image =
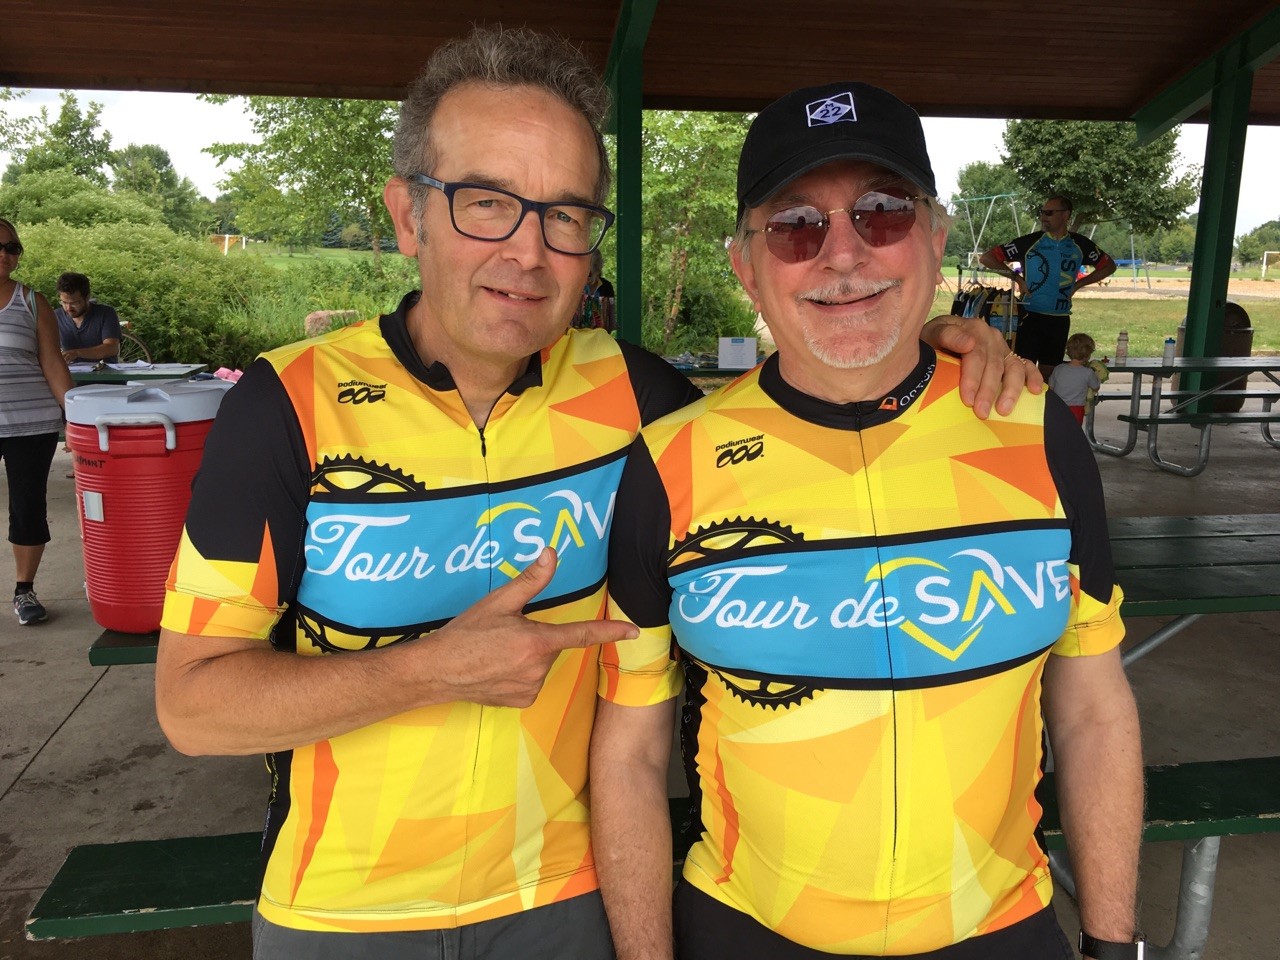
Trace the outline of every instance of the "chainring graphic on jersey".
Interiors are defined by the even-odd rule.
[[[360,645],[348,645],[336,643],[329,638],[326,625],[302,609],[298,609],[296,614],[298,628],[302,635],[317,648],[327,653],[346,653],[388,646],[416,638],[421,634],[417,631],[359,634]],[[344,633],[347,637],[352,635]]]
[[[804,536],[790,527],[766,519],[740,518],[719,521],[698,529],[684,539],[677,542],[671,552],[671,567],[678,567],[683,564],[711,560],[725,563],[759,549],[804,541]],[[737,676],[732,678],[716,668],[704,665],[737,699],[747,704],[773,710],[794,705],[813,697],[816,688],[808,685],[794,684],[773,678],[758,680]]]
[[[312,477],[313,491],[319,493],[338,494],[351,493],[363,495],[418,493],[426,492],[425,486],[411,476],[393,467],[349,455],[333,458],[326,457],[317,466]]]
[[[1047,259],[1037,251],[1029,251],[1024,265],[1027,275],[1029,291],[1037,291],[1050,280],[1050,268]]]

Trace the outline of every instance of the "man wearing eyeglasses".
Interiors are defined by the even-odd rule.
[[[671,671],[621,673],[598,645],[636,634],[631,625],[603,620],[607,535],[624,458],[639,427],[701,395],[660,359],[598,331],[568,331],[594,253],[614,217],[604,206],[610,177],[599,127],[608,111],[608,95],[582,56],[568,44],[526,31],[479,30],[438,50],[402,104],[385,198],[402,252],[417,259],[421,287],[383,317],[271,352],[255,362],[224,402],[212,431],[170,581],[157,666],[157,712],[170,741],[187,753],[268,754],[274,784],[264,837],[265,873],[254,922],[255,957],[448,956],[602,960],[613,955],[589,841],[587,756],[597,699],[636,705],[666,701],[673,693]],[[1010,370],[1004,405],[1021,392],[1022,372]]]
[[[957,362],[919,339],[937,285],[947,230],[918,115],[883,89],[842,82],[788,94],[759,113],[747,134],[738,168],[739,225],[730,251],[733,267],[778,345],[777,354],[721,391],[642,429],[623,472],[610,550],[610,615],[639,625],[642,638],[613,645],[620,675],[640,675],[683,666],[685,702],[679,731],[692,794],[693,837],[670,913],[664,777],[673,721],[672,704],[600,703],[592,745],[592,820],[598,872],[620,960],[672,957],[682,960],[820,960],[834,955],[914,957],[932,960],[1036,960],[1073,955],[1053,915],[1047,856],[1037,836],[1044,715],[1054,750],[1060,804],[1079,893],[1086,956],[1099,960],[1141,957],[1132,933],[1143,786],[1136,714],[1117,649],[1122,636],[1099,475],[1072,415],[1057,397],[1024,395],[1008,416],[979,422],[959,399]]]
[[[1055,196],[1046,200],[1039,211],[1041,230],[993,247],[980,257],[981,265],[1013,280],[1023,298],[1023,314],[1019,322],[1014,350],[1021,356],[1036,362],[1046,380],[1052,374],[1053,368],[1063,362],[1069,332],[1073,297],[1080,288],[1106,280],[1117,270],[1114,260],[1087,237],[1068,230],[1074,206],[1065,196]],[[1016,273],[1008,265],[1015,261],[1022,264],[1022,273]],[[1081,269],[1086,266],[1092,268],[1082,276]]]

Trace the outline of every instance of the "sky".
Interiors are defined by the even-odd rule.
[[[204,103],[193,95],[172,93],[76,91],[83,109],[90,100],[104,104],[100,124],[112,134],[112,146],[118,149],[129,144],[157,144],[167,150],[179,174],[190,178],[203,195],[213,198],[227,171],[201,149],[215,142],[235,142],[253,139],[249,122],[237,100],[223,106]],[[924,125],[940,196],[949,198],[956,189],[958,170],[975,161],[999,162],[1004,121],[983,119],[924,118]],[[1265,222],[1280,218],[1280,178],[1274,177],[1275,158],[1280,157],[1280,127],[1252,126],[1248,132],[1235,234],[1239,236]],[[1184,124],[1180,132],[1179,149],[1184,164],[1203,164],[1207,128],[1202,124]],[[58,90],[33,90],[20,100],[2,107],[13,115],[33,113],[48,105],[52,114],[58,109]],[[0,170],[8,163],[8,156],[0,151]]]

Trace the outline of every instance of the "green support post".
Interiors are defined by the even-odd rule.
[[[617,142],[617,262],[616,305],[619,337],[635,344],[641,344],[642,133],[643,59],[644,47],[658,0],[623,0],[606,71],[606,78],[613,96],[611,127]]]
[[[1228,283],[1233,250],[1235,218],[1238,201],[1252,87],[1253,71],[1244,59],[1244,45],[1237,39],[1216,56],[1214,87],[1212,93],[1200,207],[1193,258],[1193,271],[1187,309],[1184,354],[1190,356],[1216,356],[1220,352]],[[1192,373],[1187,376],[1186,389],[1199,390],[1202,374]]]

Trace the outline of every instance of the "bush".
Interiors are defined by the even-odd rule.
[[[0,215],[16,224],[30,226],[57,219],[71,226],[85,227],[97,224],[118,223],[163,224],[163,214],[139,194],[128,191],[113,193],[65,169],[27,173],[17,182],[0,189]]]
[[[225,257],[209,243],[178,235],[164,226],[127,223],[74,228],[58,220],[30,226],[19,225],[26,250],[19,277],[54,300],[57,275],[69,269],[89,275],[95,298],[114,306],[150,348],[155,361],[203,362],[211,366],[246,367],[259,352],[302,338],[305,315],[317,309],[354,309],[361,318],[393,310],[405,292],[418,286],[416,262],[396,255],[383,256],[383,272],[375,272],[370,257],[349,256],[297,261],[282,270],[251,256]]]
[[[745,299],[739,294],[728,294],[724,291],[697,287],[686,289],[682,298],[678,321],[673,332],[672,340],[666,352],[671,355],[685,353],[714,353],[718,346],[718,337],[738,337],[753,336],[755,316]],[[656,352],[662,352],[662,324],[656,320],[652,323],[646,322],[643,334],[644,346]]]

